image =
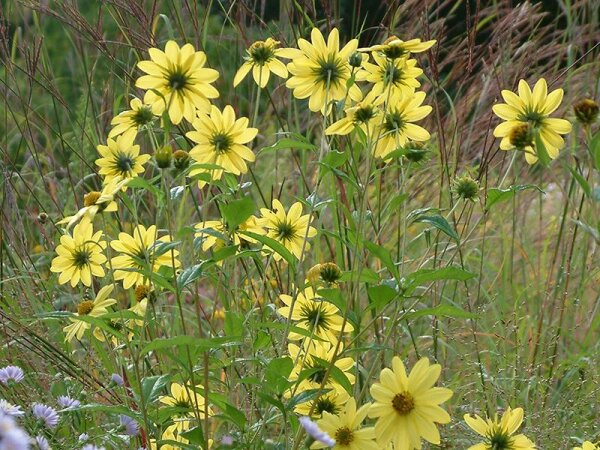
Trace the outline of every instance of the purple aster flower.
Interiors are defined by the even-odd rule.
[[[336,441],[330,437],[327,433],[321,430],[316,423],[312,421],[309,417],[304,416],[299,418],[300,423],[307,433],[310,436],[317,441],[321,442],[329,447],[333,447],[336,443]]]
[[[57,402],[63,409],[75,408],[81,405],[80,401],[79,401],[68,396],[60,396],[57,398]]]
[[[0,448],[8,450],[30,450],[30,438],[16,423],[12,416],[0,414]]]
[[[114,373],[111,376],[111,381],[118,385],[118,386],[122,386],[124,385],[124,381],[122,377],[118,374]]]
[[[24,374],[23,370],[19,367],[15,366],[8,366],[0,369],[0,382],[6,385],[11,381],[17,383],[24,379]]]
[[[228,446],[232,446],[234,442],[234,440],[232,436],[230,435],[224,435],[221,439],[221,445]]]
[[[37,446],[40,450],[52,450],[48,441],[44,436],[38,435],[35,439]]]
[[[139,432],[139,425],[135,420],[128,416],[124,415],[119,416],[120,421],[120,425],[125,428],[125,433],[129,436],[137,436]]]
[[[18,406],[14,405],[3,399],[0,399],[0,415],[3,415],[2,414],[14,417],[19,417],[24,415],[25,413],[22,411],[20,406]]]
[[[56,410],[49,406],[42,404],[33,404],[32,409],[33,415],[38,419],[44,422],[45,426],[49,428],[55,428],[59,421],[59,416]]]

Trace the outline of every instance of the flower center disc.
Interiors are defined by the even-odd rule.
[[[94,302],[90,300],[87,300],[80,303],[77,308],[77,312],[79,316],[87,315],[92,311],[94,306]]]
[[[336,443],[340,445],[349,445],[353,440],[353,432],[347,427],[342,427],[344,428],[339,428],[336,432],[335,437]]]
[[[407,392],[406,392],[396,394],[392,400],[392,407],[396,410],[398,414],[403,416],[409,414],[414,408],[414,400],[412,396]]]

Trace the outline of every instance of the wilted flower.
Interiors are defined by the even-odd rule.
[[[0,380],[3,384],[7,384],[11,381],[17,383],[24,379],[24,374],[23,370],[19,367],[10,365],[0,369]]]
[[[47,428],[55,428],[59,421],[59,416],[56,410],[53,408],[44,404],[35,403],[32,407],[32,411],[34,416],[38,419],[42,421]]]

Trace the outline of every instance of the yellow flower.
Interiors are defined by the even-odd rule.
[[[90,300],[85,300],[77,306],[77,310],[76,317],[84,316],[97,317],[101,316],[107,313],[107,308],[116,303],[116,300],[109,297],[113,289],[113,285],[107,285],[99,291],[94,301]],[[91,325],[90,323],[74,318],[70,318],[71,324],[62,329],[66,333],[65,342],[69,342],[75,337],[79,340],[82,338],[86,330],[90,329]]]
[[[296,413],[307,416],[310,414],[311,417],[321,417],[326,412],[337,416],[343,409],[349,398],[348,394],[341,386],[333,384],[331,388],[325,389],[310,400],[296,405],[294,409]],[[309,383],[302,381],[299,385],[295,393],[297,395],[302,392],[315,388]]]
[[[241,224],[229,234],[229,231],[224,220],[220,220],[206,221],[198,224],[194,227],[198,230],[195,235],[202,240],[202,250],[207,251],[214,246],[217,250],[227,244],[226,241],[218,236],[219,234],[230,238],[233,245],[243,246],[248,242],[256,242],[255,240],[247,236],[240,234],[240,232],[246,231],[258,234],[265,234],[263,228],[256,223],[258,219],[254,216],[250,216],[245,222]]]
[[[309,98],[309,107],[312,112],[323,111],[329,102],[342,100],[347,96],[356,101],[361,100],[362,94],[357,85],[353,84],[348,89],[347,84],[352,72],[348,59],[355,52],[358,46],[358,39],[353,39],[340,50],[339,45],[339,33],[335,27],[329,35],[326,44],[322,34],[317,28],[313,28],[311,35],[311,42],[304,39],[298,39],[299,50],[291,54],[293,60],[287,66],[288,70],[293,76],[286,81],[286,86],[293,90],[293,95],[299,99]]]
[[[352,132],[355,128],[359,127],[367,137],[377,138],[373,136],[378,124],[381,122],[381,110],[379,106],[385,99],[381,96],[375,95],[372,90],[364,99],[353,106],[345,108],[345,117],[335,122],[324,131],[328,135],[346,135]]]
[[[208,412],[208,416],[212,416],[214,413],[211,408],[206,406],[206,401],[204,397],[196,392],[193,386],[175,383],[171,383],[170,390],[171,395],[159,397],[160,403],[169,406],[182,408],[188,410],[177,413],[173,420],[175,423],[168,429],[176,430],[180,433],[189,429],[192,422],[196,417],[202,420],[206,418],[206,412]],[[202,389],[202,385],[196,387]]]
[[[391,59],[406,57],[411,53],[419,53],[427,50],[433,46],[436,42],[436,39],[422,42],[419,38],[403,41],[395,36],[391,36],[386,39],[384,43],[365,48],[358,49],[359,51],[380,52],[388,58]]]
[[[140,145],[134,145],[135,133],[130,132],[117,136],[115,140],[108,138],[107,145],[98,145],[97,149],[101,157],[95,161],[96,165],[100,168],[99,174],[104,176],[104,181],[107,185],[113,178],[120,177],[123,179],[134,178],[145,170],[143,166],[151,157],[150,155],[140,155]]]
[[[298,293],[295,302],[292,296],[284,294],[280,295],[280,298],[285,305],[277,310],[278,314],[297,323],[295,325],[300,328],[306,330],[310,335],[332,343],[336,342],[341,334],[351,332],[354,330],[352,325],[348,322],[344,324],[338,308],[332,304],[316,296],[315,291],[310,287],[306,287],[304,291]],[[307,336],[291,331],[288,337],[291,340],[297,340],[302,339]]]
[[[102,265],[107,261],[103,251],[106,247],[106,242],[101,239],[102,235],[102,231],[98,231],[94,233],[92,224],[88,218],[83,218],[79,224],[75,226],[72,236],[67,234],[60,237],[60,244],[56,249],[57,256],[53,259],[50,271],[60,274],[58,280],[61,285],[69,282],[73,288],[81,281],[85,286],[91,286],[92,282],[92,275],[100,277],[106,276]]]
[[[256,159],[254,154],[246,144],[252,141],[258,133],[257,129],[248,127],[249,120],[244,116],[236,120],[235,113],[232,107],[227,105],[222,112],[217,107],[211,106],[209,115],[198,111],[198,116],[193,122],[194,131],[189,132],[185,135],[197,144],[191,150],[189,154],[198,164],[218,165],[220,169],[194,168],[190,171],[190,176],[209,172],[211,180],[220,180],[223,172],[228,172],[237,175],[248,172],[246,161],[252,162]],[[202,179],[199,183],[199,187],[203,187],[207,182]]]
[[[183,444],[189,444],[189,440],[186,439],[178,433],[177,434],[174,426],[169,426],[163,433],[161,437],[161,441],[174,441]],[[170,444],[161,444],[160,447],[155,439],[150,439],[150,450],[181,450],[181,447]],[[213,439],[209,439],[208,443],[206,448],[210,450],[213,444]],[[202,447],[199,448],[202,450]]]
[[[286,66],[276,57],[293,58],[296,54],[295,49],[277,48],[280,42],[268,37],[265,41],[255,41],[246,51],[245,61],[236,73],[234,78],[233,85],[235,87],[244,79],[251,70],[256,84],[263,88],[267,85],[271,72],[280,77],[285,79],[289,75]]]
[[[134,305],[131,306],[128,310],[140,317],[140,319],[131,319],[126,322],[128,325],[133,324],[139,327],[143,327],[147,310],[148,298],[146,297],[139,301]]]
[[[357,410],[356,402],[354,398],[350,398],[347,402],[343,410],[337,415],[324,411],[321,419],[317,421],[319,428],[333,438],[336,442],[335,446],[331,447],[335,450],[379,450],[380,448],[375,441],[375,431],[373,427],[360,428],[361,424],[367,416],[370,404],[364,405]],[[316,449],[327,448],[326,444],[316,441],[311,445],[310,449]]]
[[[310,245],[306,240],[315,236],[317,232],[310,224],[310,215],[302,215],[302,205],[299,201],[292,205],[287,213],[279,200],[274,199],[272,203],[273,211],[266,208],[261,208],[261,212],[262,218],[258,219],[258,225],[264,227],[267,231],[267,236],[272,238],[280,243],[293,254],[296,258],[301,259],[303,252],[310,250]],[[281,259],[281,255],[274,253],[274,258],[277,262]]]
[[[146,229],[143,225],[139,225],[133,231],[132,236],[124,232],[119,233],[119,239],[111,241],[110,246],[121,255],[113,257],[111,260],[115,280],[123,280],[123,287],[127,289],[135,284],[141,284],[147,277],[143,272],[148,269],[153,272],[157,272],[161,266],[164,266],[173,268],[172,251],[174,255],[174,267],[177,268],[181,265],[177,258],[179,252],[176,250],[169,250],[159,255],[155,255],[157,246],[161,243],[165,243],[170,242],[170,236],[164,236],[157,239],[157,229],[154,224]]]
[[[320,388],[324,380],[325,380],[324,387],[329,387],[337,383],[330,370],[331,363],[336,355],[335,350],[335,343],[337,340],[332,343],[306,339],[301,347],[292,343],[288,344],[288,351],[295,364],[289,376],[290,381],[297,381],[303,371],[310,371],[310,374],[305,379],[316,389]],[[333,365],[343,373],[352,385],[355,381],[355,377],[350,371],[355,365],[354,359],[350,357],[338,357]],[[343,352],[343,346],[340,344],[339,353]],[[329,370],[327,381],[325,376]]]
[[[546,80],[542,78],[534,85],[533,92],[524,80],[520,80],[518,88],[518,95],[508,90],[502,90],[501,94],[506,103],[497,104],[493,106],[493,110],[496,115],[506,121],[494,128],[494,136],[501,138],[500,149],[505,150],[520,150],[525,152],[526,161],[530,164],[534,164],[538,159],[538,155],[534,137],[538,136],[543,144],[549,157],[554,160],[558,155],[559,151],[564,145],[564,140],[560,135],[568,134],[571,130],[571,125],[567,120],[549,117],[559,106],[563,97],[563,89],[557,89],[548,93]],[[529,139],[525,139],[528,129],[532,135]],[[514,129],[523,131],[515,134]]]
[[[413,123],[422,119],[428,115],[432,109],[430,105],[421,106],[426,97],[424,92],[417,92],[411,96],[403,96],[395,95],[391,97],[385,112],[385,117],[377,133],[379,137],[375,145],[374,154],[378,157],[384,159],[393,151],[402,147],[410,140],[419,142],[426,141],[430,138],[429,132],[423,128]]]
[[[514,435],[522,423],[524,414],[522,408],[511,409],[509,406],[499,421],[497,416],[493,419],[484,419],[476,415],[473,417],[467,414],[463,417],[468,426],[480,435],[484,437],[485,441],[476,445],[469,447],[469,450],[531,450],[535,449],[535,444],[522,434]]]
[[[140,128],[152,122],[155,116],[152,111],[152,105],[144,104],[139,98],[133,98],[130,103],[131,109],[122,112],[111,120],[111,124],[113,127],[109,133],[108,137],[111,138],[127,132],[137,132]]]
[[[399,357],[394,357],[392,361],[392,369],[385,368],[381,371],[379,383],[375,383],[370,387],[370,392],[375,401],[369,411],[369,417],[377,419],[375,430],[378,442],[383,446],[393,441],[395,450],[412,450],[421,448],[421,437],[432,444],[440,444],[440,436],[435,423],[445,424],[450,422],[450,416],[439,405],[447,400],[453,395],[451,390],[433,386],[439,377],[441,370],[441,366],[437,364],[430,365],[427,358],[423,358],[417,362],[408,377],[404,365]]]
[[[218,97],[219,93],[211,84],[220,76],[216,70],[204,67],[206,63],[206,56],[204,52],[195,50],[191,44],[185,44],[181,49],[175,41],[171,40],[166,43],[164,52],[156,48],[149,49],[150,59],[138,63],[138,68],[147,74],[139,78],[136,83],[136,87],[147,90],[144,99],[144,103],[152,105],[152,110],[155,115],[161,115],[167,108],[170,119],[173,124],[179,124],[183,118],[190,122],[194,120],[197,110],[208,111],[210,107],[210,100]]]
[[[114,199],[116,194],[124,188],[129,183],[130,179],[123,180],[119,175],[111,179],[108,183],[104,185],[101,192],[96,191],[92,191],[84,196],[84,207],[79,210],[75,215],[68,216],[57,222],[57,224],[62,224],[67,223],[67,229],[79,221],[82,217],[86,217],[92,222],[97,212],[112,212],[117,211],[117,205]]]
[[[582,447],[576,447],[572,450],[600,450],[600,447],[596,445],[589,441],[585,441],[584,443],[583,441]]]
[[[420,87],[420,83],[417,79],[423,72],[420,68],[416,67],[417,61],[413,59],[402,58],[390,59],[377,53],[372,54],[376,64],[367,62],[363,63],[364,70],[357,73],[357,80],[362,81],[367,81],[373,84],[372,91],[374,95],[381,96],[385,99],[394,94],[409,96],[415,92],[416,88]]]

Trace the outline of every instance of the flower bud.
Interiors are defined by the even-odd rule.
[[[574,104],[573,109],[578,121],[585,125],[589,125],[593,123],[598,117],[599,111],[599,106],[597,102],[591,99],[584,99]]]
[[[356,68],[361,67],[363,60],[363,54],[357,51],[355,51],[349,58],[349,65]]]
[[[157,165],[160,169],[165,169],[170,167],[173,156],[173,152],[171,146],[165,146],[160,148],[155,151],[155,158]]]
[[[478,197],[479,189],[479,183],[468,175],[464,175],[464,176],[456,178],[453,183],[453,192],[461,198],[465,200],[476,201]]]
[[[174,163],[174,165],[176,169],[182,171],[186,169],[189,165],[190,161],[190,158],[189,153],[183,150],[178,150],[173,153]]]

